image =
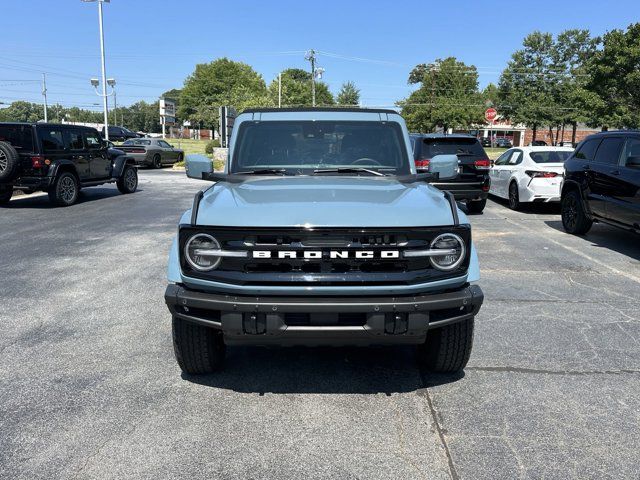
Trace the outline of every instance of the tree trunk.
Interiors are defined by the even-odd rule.
[[[575,146],[576,142],[577,126],[577,122],[573,122],[572,127],[572,146],[576,147]]]
[[[537,132],[537,126],[538,125],[534,124],[532,130],[532,141],[534,141],[536,140]]]
[[[565,125],[563,122],[562,127],[561,140],[560,140],[563,145],[564,145],[565,129]]]
[[[556,130],[555,145],[557,146],[559,142],[560,127],[559,124],[556,128]]]
[[[551,126],[549,126],[549,129],[550,141],[552,145],[555,145],[554,142],[553,127]]]

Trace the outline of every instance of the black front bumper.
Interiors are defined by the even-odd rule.
[[[475,317],[485,299],[479,286],[471,285],[446,293],[390,297],[272,297],[238,296],[198,292],[187,289],[180,285],[171,284],[166,288],[165,299],[169,309],[173,315],[183,320],[221,330],[226,344],[279,345],[363,345],[418,344],[425,341],[428,330],[463,321]]]
[[[482,181],[476,181],[464,182],[460,181],[442,182],[432,182],[432,185],[441,190],[451,192],[456,200],[465,200],[474,201],[487,199],[488,197],[490,186],[490,180],[487,175]]]

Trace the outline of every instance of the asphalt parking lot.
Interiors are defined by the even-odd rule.
[[[463,377],[432,376],[416,368],[412,349],[287,349],[229,348],[227,369],[219,375],[194,378],[182,376],[172,354],[170,318],[163,299],[167,254],[178,219],[202,184],[170,171],[141,171],[139,193],[123,196],[112,186],[83,191],[80,203],[67,209],[51,209],[45,194],[15,198],[0,214],[0,324],[0,478],[433,478],[638,478],[640,474],[640,242],[637,236],[598,224],[584,239],[563,233],[557,209],[541,207],[513,213],[502,203],[490,202],[483,215],[471,217],[482,268],[485,303],[476,321],[475,348]]]

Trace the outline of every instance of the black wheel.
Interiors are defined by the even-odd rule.
[[[138,184],[138,178],[137,169],[130,165],[126,165],[123,172],[121,176],[117,181],[117,186],[119,191],[124,194],[128,194],[133,193],[136,191]]]
[[[508,197],[509,207],[513,210],[518,210],[520,207],[519,197],[518,186],[516,182],[512,182],[509,187],[509,199]]]
[[[19,155],[15,148],[10,144],[8,142],[0,141],[0,181],[8,181],[12,180],[17,167],[19,163]]]
[[[9,185],[10,186],[0,186],[0,205],[4,205],[8,204],[12,197],[13,193],[13,187]]]
[[[184,321],[174,316],[172,322],[173,343],[175,357],[182,371],[189,374],[200,374],[211,373],[221,369],[224,361],[225,347],[221,333],[213,329]]]
[[[474,214],[481,214],[483,211],[486,205],[487,199],[482,199],[484,200],[474,201],[468,201],[467,204],[467,209],[469,213]]]
[[[69,172],[64,172],[58,175],[53,185],[48,192],[49,198],[54,205],[66,207],[72,205],[77,201],[79,193],[79,184],[76,176]]]
[[[563,226],[566,232],[577,235],[586,234],[592,226],[593,222],[586,214],[580,193],[574,190],[562,195],[561,204],[561,214]]]
[[[442,327],[428,332],[425,344],[419,347],[418,353],[420,362],[429,371],[441,373],[451,373],[463,370],[467,364],[471,353],[473,341],[474,319],[471,319]]]
[[[162,168],[162,164],[161,157],[159,154],[155,154],[153,158],[153,164],[152,162],[153,168],[158,169]]]

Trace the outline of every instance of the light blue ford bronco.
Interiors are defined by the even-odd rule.
[[[479,266],[468,219],[458,208],[452,195],[428,185],[430,180],[454,178],[459,168],[456,155],[440,155],[431,160],[428,173],[417,174],[411,156],[409,135],[403,118],[392,110],[362,109],[255,109],[245,111],[236,118],[225,173],[213,173],[210,159],[202,156],[187,157],[187,176],[211,182],[206,188],[196,194],[192,208],[182,216],[170,253],[165,299],[171,313],[175,355],[180,368],[188,374],[210,373],[222,367],[226,345],[418,345],[418,358],[427,369],[436,372],[455,372],[464,368],[472,350],[474,319],[484,299],[479,285]]]

